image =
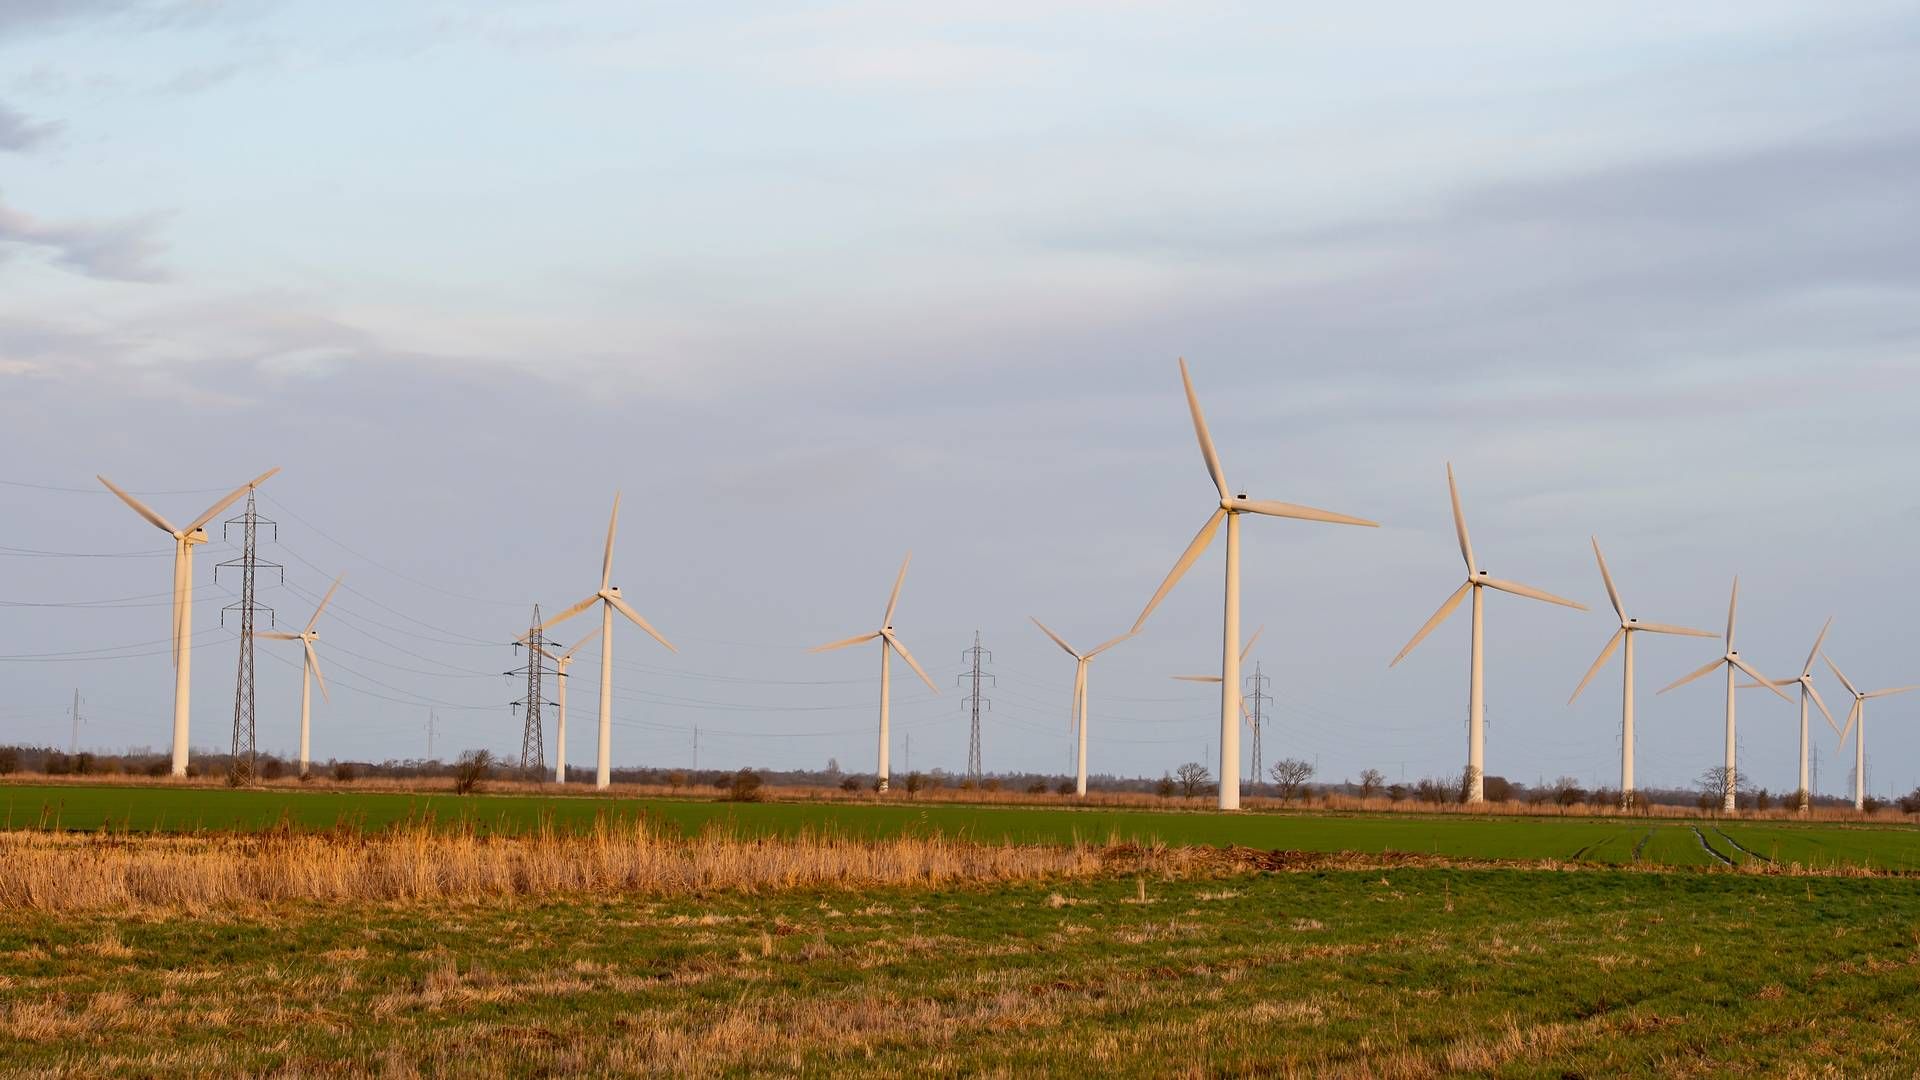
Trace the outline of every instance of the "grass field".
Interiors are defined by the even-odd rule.
[[[1480,859],[1558,860],[1690,866],[1775,862],[1815,867],[1854,866],[1920,871],[1920,829],[1901,826],[1656,819],[1377,814],[1268,813],[1231,815],[1204,812],[1012,807],[947,804],[716,803],[711,801],[493,795],[465,797],[393,793],[201,788],[0,785],[0,818],[9,827],[150,831],[259,830],[284,822],[315,830],[345,825],[365,831],[430,817],[444,824],[469,823],[478,829],[524,832],[547,820],[560,829],[587,829],[602,815],[639,816],[689,834],[715,825],[745,836],[821,831],[856,837],[938,834],[995,843],[1150,842],[1241,846],[1319,852],[1405,852]]]
[[[852,1075],[1129,1075],[1568,1076],[1637,1075],[1914,1076],[1920,1062],[1920,882],[1905,879],[1488,870],[1399,869],[1057,882],[943,889],[898,888],[422,906],[281,904],[253,913],[174,918],[125,914],[0,916],[0,1071],[14,1075],[536,1075],[590,1073]]]

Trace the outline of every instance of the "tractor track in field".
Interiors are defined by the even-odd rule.
[[[1636,863],[1640,862],[1644,850],[1654,835],[1654,830],[1650,829],[1638,842],[1633,849],[1632,856],[1632,861]]]
[[[1750,849],[1740,843],[1722,829],[1716,826],[1713,831],[1723,838],[1736,849],[1750,857],[1770,865],[1774,863],[1773,859]]]
[[[1702,849],[1724,865],[1731,866],[1735,865],[1732,859],[1712,846],[1697,825],[1690,828]]]

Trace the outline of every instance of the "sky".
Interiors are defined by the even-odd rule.
[[[1829,615],[1828,653],[1865,689],[1920,681],[1911,622],[1920,425],[1920,15],[1903,3],[1313,5],[1197,3],[444,4],[0,0],[0,740],[66,746],[78,689],[86,748],[165,747],[170,733],[166,538],[97,486],[99,472],[181,519],[272,465],[284,470],[260,488],[273,625],[298,630],[336,573],[346,582],[318,626],[331,700],[314,700],[316,758],[417,758],[437,712],[436,753],[520,750],[513,637],[594,590],[613,495],[624,496],[613,581],[679,651],[616,626],[614,763],[691,765],[733,767],[873,769],[879,672],[872,647],[815,655],[807,647],[877,628],[899,560],[914,553],[895,626],[942,692],[894,666],[894,770],[965,767],[962,653],[978,630],[998,676],[981,726],[988,770],[1066,770],[1072,662],[1027,620],[1035,615],[1081,649],[1126,631],[1215,502],[1179,388],[1187,358],[1233,487],[1381,521],[1377,532],[1257,517],[1244,520],[1244,619],[1271,696],[1264,757],[1315,761],[1319,778],[1456,776],[1464,761],[1468,622],[1459,614],[1392,670],[1387,663],[1462,577],[1444,481],[1451,460],[1485,569],[1589,604],[1585,614],[1500,594],[1487,600],[1488,774],[1618,783],[1619,662],[1570,707],[1567,698],[1615,627],[1588,541],[1598,537],[1633,616],[1718,630],[1740,574],[1740,652],[1775,677],[1793,676]],[[1222,561],[1217,544],[1142,631],[1091,666],[1091,770],[1149,777],[1218,754],[1218,693],[1168,676],[1218,668]],[[1721,758],[1719,681],[1652,692],[1717,655],[1715,641],[1653,638],[1639,644],[1639,781],[1683,787]],[[216,532],[196,567],[193,745],[230,743],[235,675],[233,546]],[[1794,787],[1796,709],[1743,691],[1740,763],[1757,785]],[[1920,694],[1873,704],[1867,746],[1875,791],[1920,784]],[[260,746],[291,752],[297,733],[298,649],[259,644]],[[599,660],[594,646],[572,670],[569,760],[590,763]],[[1820,791],[1844,791],[1850,759],[1816,715]],[[1843,721],[1845,693],[1822,667],[1819,686]]]

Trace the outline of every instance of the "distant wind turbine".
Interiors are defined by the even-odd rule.
[[[1449,462],[1447,474],[1456,533],[1468,574],[1465,583],[1449,597],[1388,666],[1395,666],[1450,615],[1471,592],[1472,602],[1469,695],[1468,752],[1466,784],[1466,803],[1484,803],[1484,686],[1482,593],[1487,588],[1584,611],[1587,606],[1524,585],[1490,577],[1486,571],[1477,567],[1452,468]]]
[[[310,708],[311,682],[318,681],[324,700],[330,699],[314,646],[319,636],[315,627],[319,618],[339,586],[341,578],[337,577],[316,608],[304,630],[297,634],[273,631],[255,631],[254,637],[278,640],[299,640],[303,645],[302,685],[299,736],[299,777],[308,777],[310,765]]]
[[[1626,615],[1622,601],[1608,570],[1596,538],[1590,538],[1611,603],[1620,621],[1619,626],[1570,698],[1568,704],[1572,705],[1617,649],[1624,644],[1622,704],[1622,749],[1620,794],[1622,809],[1631,809],[1634,804],[1635,781],[1634,676],[1634,635],[1640,632],[1712,638],[1712,632],[1670,625],[1642,622]]]
[[[1102,653],[1134,636],[1132,631],[1108,640],[1084,654],[1077,651],[1035,617],[1029,616],[1032,621],[1056,644],[1076,660],[1073,695],[1070,713],[1070,730],[1077,739],[1076,764],[1076,795],[1083,798],[1087,792],[1087,676],[1089,663]]]
[[[137,499],[99,474],[97,479],[142,517],[174,538],[175,546],[172,598],[172,653],[176,674],[171,755],[171,775],[177,778],[186,776],[189,748],[193,567],[193,547],[210,542],[204,526],[242,496],[278,472],[276,466],[228,494],[182,528],[177,528]]]
[[[1826,654],[1822,653],[1822,658],[1854,699],[1846,724],[1840,734],[1840,746],[1844,747],[1849,731],[1855,738],[1854,805],[1855,810],[1864,810],[1865,794],[1864,707],[1867,700],[1897,695],[1920,689],[1920,686],[1907,686],[1864,692],[1857,689]]]
[[[877,639],[881,641],[881,670],[876,789],[881,792],[887,791],[889,786],[890,729],[889,724],[890,696],[890,654],[896,651],[934,693],[938,694],[939,690],[895,634],[892,621],[911,556],[910,552],[903,561],[887,605],[881,628],[877,631],[841,640],[811,649],[814,653],[837,650]]]
[[[1813,668],[1815,659],[1821,655],[1821,646],[1833,620],[1830,616],[1820,632],[1799,676],[1783,680],[1778,680],[1778,684],[1798,683],[1800,689],[1799,716],[1799,767],[1797,792],[1801,801],[1798,808],[1805,812],[1811,808],[1811,796],[1809,776],[1809,699],[1817,706],[1834,733],[1841,733],[1841,727],[1836,723],[1813,683]],[[1759,687],[1759,683],[1743,683],[1741,689]]]
[[[598,591],[548,620],[540,627],[543,631],[577,615],[600,603],[602,609],[602,622],[598,632],[601,643],[601,658],[596,787],[603,790],[610,786],[610,754],[613,636],[613,611],[618,611],[672,653],[678,650],[622,599],[620,588],[611,584],[611,564],[621,496],[616,493],[606,541],[601,582]]]
[[[1662,694],[1703,677],[1724,665],[1726,676],[1724,787],[1722,810],[1730,812],[1736,809],[1737,772],[1736,751],[1736,670],[1749,676],[1784,700],[1791,701],[1776,685],[1762,676],[1741,657],[1735,646],[1735,624],[1738,595],[1738,579],[1736,575],[1732,588],[1723,656],[1658,691]]]
[[[1376,522],[1295,504],[1248,499],[1244,493],[1232,494],[1183,358],[1179,366],[1196,435],[1219,500],[1218,506],[1187,548],[1132,627],[1136,634],[1157,606],[1208,547],[1224,518],[1227,525],[1221,673],[1220,756],[1218,807],[1223,810],[1239,809],[1241,757],[1239,745],[1240,653],[1240,555],[1239,518],[1244,513],[1376,528]]]
[[[557,698],[556,749],[555,784],[564,784],[566,780],[567,728],[567,690],[569,679],[569,669],[579,650],[602,634],[601,629],[596,629],[557,656],[547,651],[548,656],[556,664]]]

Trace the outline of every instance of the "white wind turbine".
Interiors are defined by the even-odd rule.
[[[104,477],[97,475],[97,479],[145,519],[173,537],[175,545],[172,599],[172,651],[176,674],[171,755],[171,775],[177,778],[186,776],[189,751],[191,640],[193,573],[193,547],[210,542],[204,526],[239,498],[278,472],[276,466],[225,496],[183,528],[177,528],[154,511]]]
[[[611,563],[621,496],[616,493],[606,541],[601,582],[598,591],[542,624],[543,631],[577,615],[600,603],[602,609],[602,622],[598,632],[601,643],[600,692],[598,726],[596,788],[604,790],[610,786],[610,740],[611,730],[613,615],[615,609],[673,653],[678,650],[622,599],[620,588],[611,584]]]
[[[1169,677],[1176,680],[1214,684],[1224,683],[1220,675],[1196,675],[1175,675]],[[1242,668],[1253,647],[1264,631],[1264,626],[1260,626],[1247,641],[1239,655]],[[1251,727],[1253,722],[1253,718],[1245,703],[1244,689],[1240,697],[1239,710],[1243,723]]]
[[[1775,684],[1761,676],[1741,657],[1735,646],[1735,623],[1738,595],[1738,579],[1736,575],[1731,593],[1724,655],[1657,692],[1661,694],[1698,679],[1724,666],[1726,675],[1724,788],[1722,810],[1730,812],[1736,809],[1737,774],[1736,769],[1736,670],[1749,676],[1784,700],[1791,701]]]
[[[1484,802],[1484,686],[1482,593],[1488,588],[1584,611],[1587,606],[1518,583],[1489,577],[1485,570],[1477,568],[1452,468],[1447,466],[1448,484],[1457,536],[1468,574],[1465,583],[1449,597],[1388,666],[1395,666],[1450,615],[1471,591],[1472,597],[1468,726],[1467,803]]]
[[[254,637],[278,640],[297,640],[303,643],[302,687],[299,735],[299,777],[307,777],[310,765],[310,707],[311,683],[317,679],[324,699],[330,699],[314,646],[319,634],[315,628],[318,620],[340,584],[340,576],[334,582],[316,608],[304,630],[297,634],[273,631],[255,631]]]
[[[1712,632],[1664,624],[1644,623],[1625,614],[1624,606],[1595,538],[1590,538],[1611,603],[1620,621],[1620,625],[1569,699],[1568,705],[1572,705],[1617,649],[1624,645],[1623,666],[1622,713],[1621,802],[1623,808],[1632,809],[1635,789],[1634,668],[1634,636],[1640,632],[1712,638]]]
[[[1136,634],[1156,607],[1207,548],[1224,518],[1227,527],[1223,613],[1219,809],[1236,811],[1240,805],[1239,693],[1240,687],[1240,559],[1239,518],[1244,513],[1377,528],[1376,522],[1284,502],[1248,499],[1244,493],[1231,494],[1184,360],[1178,362],[1199,446],[1218,494],[1219,504],[1158,589],[1133,626]]]
[[[1799,808],[1804,811],[1810,810],[1812,793],[1810,789],[1809,768],[1809,699],[1817,706],[1833,731],[1845,737],[1813,684],[1813,667],[1816,657],[1821,656],[1821,646],[1833,620],[1831,616],[1820,632],[1799,676],[1778,681],[1779,686],[1794,682],[1800,689],[1799,720],[1799,767],[1797,792],[1801,800]],[[1741,689],[1759,687],[1758,683],[1741,684]]]
[[[940,692],[893,631],[892,620],[911,557],[910,552],[902,564],[887,605],[881,629],[813,648],[809,651],[816,653],[835,650],[879,639],[881,643],[881,669],[876,789],[881,792],[887,791],[889,786],[890,719],[890,653],[897,652],[934,693]]]
[[[557,677],[557,709],[555,783],[560,785],[566,783],[567,723],[567,687],[569,679],[569,669],[579,650],[601,634],[601,629],[596,629],[558,655],[542,650],[556,665]]]
[[[1076,762],[1076,795],[1083,798],[1087,792],[1087,738],[1086,731],[1087,709],[1087,673],[1090,662],[1102,653],[1134,636],[1132,631],[1109,640],[1084,654],[1078,652],[1036,618],[1029,616],[1031,620],[1056,644],[1076,660],[1076,670],[1070,716],[1070,730],[1077,739]]]
[[[1826,654],[1822,653],[1822,658],[1853,697],[1854,702],[1846,724],[1840,734],[1840,746],[1844,746],[1848,732],[1852,732],[1855,740],[1854,793],[1854,809],[1864,810],[1865,793],[1864,718],[1864,705],[1867,700],[1897,695],[1920,689],[1920,686],[1907,686],[1864,692],[1857,689]]]

